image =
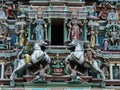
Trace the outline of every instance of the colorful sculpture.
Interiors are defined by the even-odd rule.
[[[107,7],[104,7],[100,12],[98,16],[98,18],[105,20],[107,19],[108,15],[108,11]]]
[[[80,36],[82,32],[82,29],[80,27],[81,22],[78,21],[76,16],[73,16],[72,20],[69,22],[69,26],[70,30],[69,28],[70,31],[68,32],[71,32],[71,39],[75,39],[75,38],[79,40],[80,40]]]
[[[88,66],[84,66],[85,64],[86,62],[84,56],[84,50],[83,46],[78,42],[80,41],[74,40],[69,44],[72,45],[76,45],[75,48],[74,52],[71,52],[70,55],[69,55],[66,57],[65,62],[68,63],[70,61],[76,62],[80,65],[83,65],[84,67],[94,68],[95,71],[96,69],[97,73],[98,71],[101,76],[103,81],[105,80],[105,76],[103,72],[99,67],[96,60],[93,61],[91,65],[90,63]]]
[[[45,53],[47,52],[43,52],[41,49],[40,45],[44,44],[45,43],[36,42],[34,45],[34,50],[32,54],[31,55],[30,59],[33,64],[37,63],[44,60],[48,62],[48,63],[52,61],[51,60],[47,54]],[[26,66],[28,63],[26,63],[24,58],[21,58],[20,61],[18,57],[18,64],[15,66],[17,66],[13,71],[10,77],[11,82],[11,86],[14,86],[14,79],[16,72],[17,72]],[[25,49],[23,47],[23,49],[20,53]],[[24,55],[24,54],[23,53],[23,55]]]
[[[13,0],[9,0],[5,2],[4,5],[7,6],[6,12],[8,17],[8,19],[15,19],[16,18],[15,11],[15,7],[13,2],[11,1]]]
[[[44,31],[46,26],[45,21],[42,19],[37,19],[36,22],[37,26],[36,24],[35,31],[34,31],[36,34],[36,39],[37,41],[40,37],[41,36],[44,41],[45,39],[45,31]],[[44,27],[44,25],[45,25],[45,26]]]

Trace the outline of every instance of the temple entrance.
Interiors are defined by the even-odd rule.
[[[51,19],[51,45],[63,45],[64,43],[64,19],[54,18],[55,19]]]

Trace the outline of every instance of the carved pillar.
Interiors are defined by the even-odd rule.
[[[67,23],[67,19],[64,19],[64,41],[67,41],[67,34],[68,36],[67,29],[66,25]]]
[[[51,19],[49,17],[48,22],[49,25],[48,26],[48,41],[52,42],[51,41]]]
[[[28,31],[28,40],[31,40],[31,19],[30,19]]]
[[[48,33],[47,24],[45,24],[45,40],[48,41]]]
[[[1,79],[5,78],[4,77],[4,73],[5,69],[4,71],[5,67],[3,62],[1,65]]]
[[[96,37],[95,41],[96,39],[96,44],[94,44],[98,46],[99,45],[98,42],[98,30],[96,28]]]
[[[112,66],[114,65],[110,64],[110,80],[113,80],[113,74],[112,71],[113,73]]]
[[[84,22],[84,40],[87,41],[87,30],[86,23],[87,23],[85,19]]]
[[[19,38],[18,34],[16,32],[16,44],[18,44]],[[19,31],[17,30],[18,28],[18,24],[15,29],[15,32]]]

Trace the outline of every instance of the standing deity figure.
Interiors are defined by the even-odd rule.
[[[94,47],[95,43],[95,39],[96,35],[95,37],[95,31],[91,30],[90,32],[91,38],[90,37],[91,47]]]
[[[25,41],[25,32],[22,28],[20,31],[19,40],[20,47],[21,46],[23,46]]]
[[[111,38],[110,37],[111,45],[116,46],[118,46],[119,40],[119,35],[116,31],[114,26],[113,29],[110,34]]]
[[[69,26],[70,30],[69,28],[70,31],[68,32],[71,32],[71,39],[75,39],[75,38],[79,40],[80,40],[80,36],[82,32],[82,30],[80,28],[81,23],[78,21],[76,16],[73,16],[72,21],[69,22]]]
[[[25,44],[25,34],[24,25],[20,25],[16,26],[15,32],[18,36],[17,40],[17,44],[19,41],[19,45],[22,46]]]
[[[6,6],[7,6],[6,12],[8,17],[8,19],[14,19],[15,17],[15,7],[13,2],[11,1],[13,0],[8,0],[3,4]]]
[[[90,47],[90,44],[88,44],[86,49],[85,50],[85,57],[86,61],[88,61],[91,65],[94,60],[95,60],[96,56],[94,49]]]
[[[41,36],[44,41],[45,39],[45,34],[44,36],[45,32],[44,34],[45,30],[45,28],[48,26],[44,23],[46,22],[42,19],[37,19],[36,22],[37,25],[36,26],[34,30],[36,31],[34,31],[36,34],[36,40],[40,40],[39,39]]]
[[[8,30],[9,32],[8,25],[6,22],[7,21],[0,21],[0,43],[4,44],[4,43],[8,42],[6,41],[6,37],[8,36]]]

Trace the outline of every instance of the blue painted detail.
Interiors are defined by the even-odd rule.
[[[104,43],[103,38],[104,40],[104,35],[99,35],[98,38],[98,42],[100,45],[100,47],[104,47]]]
[[[45,88],[34,88],[31,90],[45,90]]]
[[[12,34],[10,35],[11,39],[11,46],[14,46],[16,42],[16,35],[14,34]]]

